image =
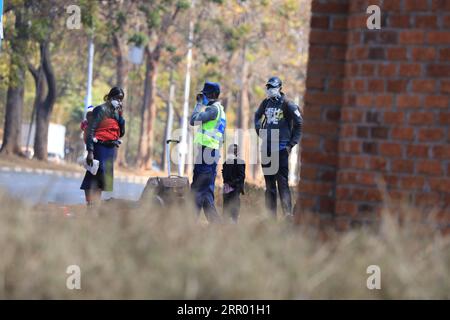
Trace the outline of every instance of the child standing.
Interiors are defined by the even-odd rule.
[[[223,192],[223,205],[224,215],[230,216],[233,222],[237,224],[240,208],[240,194],[244,194],[245,170],[245,163],[243,159],[238,158],[238,144],[232,144],[228,150],[228,155],[222,169],[222,173],[224,185]]]

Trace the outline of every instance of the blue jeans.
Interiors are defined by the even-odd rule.
[[[217,160],[213,163],[209,164],[204,161],[195,161],[194,170],[193,181],[191,185],[191,190],[193,193],[195,203],[198,215],[203,208],[205,216],[209,222],[220,222],[220,217],[217,212],[214,201],[215,201],[214,193],[215,187],[215,181],[217,173]],[[218,150],[202,148],[202,151],[210,152],[214,157]]]

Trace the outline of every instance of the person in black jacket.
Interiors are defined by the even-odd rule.
[[[236,144],[230,145],[228,152],[229,154],[223,165],[222,172],[224,185],[223,192],[223,205],[224,215],[230,216],[233,222],[237,224],[240,207],[240,194],[244,194],[245,170],[245,163],[243,159],[238,158],[238,145]]]
[[[266,206],[274,217],[276,217],[277,201],[277,186],[280,196],[283,212],[286,217],[292,217],[292,207],[291,196],[288,183],[289,169],[289,156],[292,149],[300,141],[302,130],[302,124],[303,120],[298,106],[287,98],[282,91],[282,82],[280,78],[271,76],[266,85],[267,98],[263,100],[256,112],[254,118],[255,128],[258,135],[262,140],[261,159],[266,187],[265,198],[266,202]]]

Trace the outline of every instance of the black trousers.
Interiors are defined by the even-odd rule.
[[[228,216],[231,217],[232,221],[236,223],[237,223],[239,215],[240,207],[240,191],[236,190],[226,194],[224,192],[223,197],[223,206],[224,216]]]
[[[292,204],[291,195],[288,182],[289,172],[289,155],[286,149],[279,151],[275,151],[279,153],[278,169],[273,172],[273,170],[267,170],[272,165],[273,161],[262,165],[263,169],[266,188],[265,195],[265,204],[270,213],[275,217],[277,216],[277,188],[280,197],[282,209],[285,216],[292,215]]]

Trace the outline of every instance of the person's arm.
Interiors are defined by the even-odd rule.
[[[118,122],[120,130],[120,137],[123,137],[125,134],[125,119],[121,116],[119,116]]]
[[[210,121],[216,119],[218,113],[218,109],[217,107],[213,105],[209,106],[202,112],[201,111],[202,104],[198,103],[197,103],[195,107],[192,115],[190,121],[190,125],[193,126],[197,125],[204,122]]]
[[[293,122],[293,129],[291,134],[291,138],[289,144],[291,148],[295,146],[295,145],[299,143],[302,133],[302,127],[303,119],[301,115],[300,111],[297,105],[289,101],[288,106],[288,111]]]
[[[245,163],[238,163],[233,165],[237,166],[237,173],[235,177],[233,177],[233,186],[236,187],[240,186],[244,183],[245,179]]]
[[[261,128],[262,122],[262,118],[264,114],[265,108],[265,104],[266,100],[263,100],[255,113],[254,118],[254,124],[258,137],[259,135],[259,131]]]
[[[88,152],[93,152],[94,148],[94,142],[93,140],[95,136],[95,132],[103,118],[104,118],[104,110],[102,106],[97,106],[92,112],[92,119],[89,123],[86,132],[87,136],[86,141],[86,148]]]

